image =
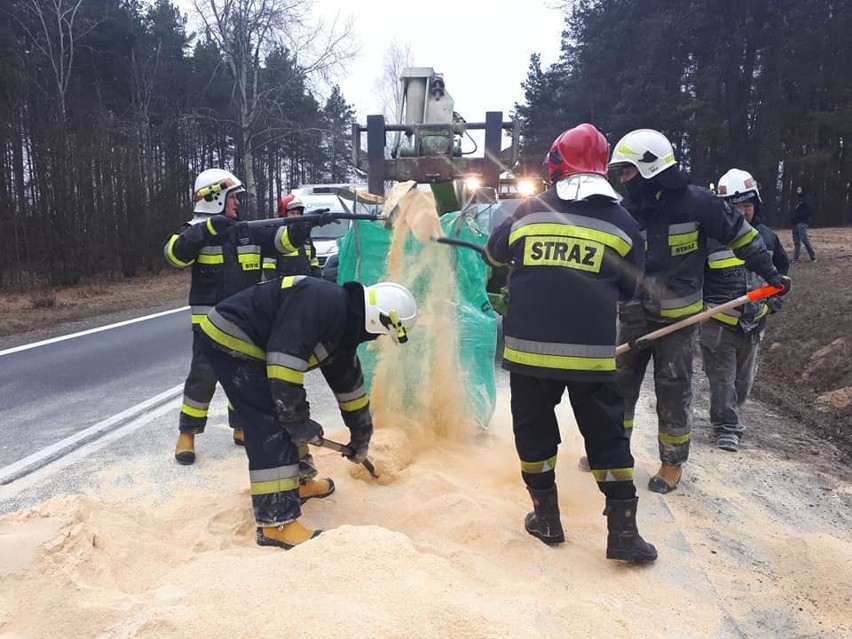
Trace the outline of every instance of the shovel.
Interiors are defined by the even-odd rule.
[[[720,305],[708,309],[702,312],[654,331],[629,342],[616,347],[616,356],[634,349],[641,349],[649,346],[651,342],[673,332],[694,324],[701,323],[709,319],[714,315],[737,307],[749,302],[753,302],[761,300],[781,292],[784,289],[771,286],[766,286],[752,290],[741,296]]]
[[[318,437],[318,441],[310,441],[311,444],[333,450],[347,456],[352,454],[352,450],[347,446],[334,441],[326,439],[322,437]],[[364,459],[361,463],[374,479],[379,477],[374,466],[369,459]]]
[[[304,215],[284,218],[274,218],[258,220],[252,220],[240,223],[252,227],[273,227],[286,226],[314,221],[320,219],[322,213],[329,212],[328,208],[312,210]],[[370,214],[344,213],[332,213],[331,216],[334,220],[358,220],[377,221],[387,219],[383,216]]]

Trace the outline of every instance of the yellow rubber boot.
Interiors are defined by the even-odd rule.
[[[235,445],[240,446],[245,446],[245,436],[243,428],[234,428],[233,431],[233,441]]]
[[[274,546],[288,550],[299,544],[314,538],[321,534],[322,530],[311,530],[304,527],[297,519],[280,526],[264,527],[258,527],[256,533],[257,544],[261,546]]]
[[[660,469],[655,476],[650,479],[648,486],[651,491],[663,494],[666,494],[675,490],[682,476],[682,467],[679,465],[671,465],[663,463]]]
[[[195,450],[194,433],[180,433],[176,446],[175,453],[175,458],[179,464],[188,465],[193,464],[196,458]]]
[[[335,489],[334,481],[330,478],[321,478],[319,479],[310,479],[300,482],[299,489],[299,495],[300,501],[303,505],[308,499],[317,498],[322,499],[334,493]]]

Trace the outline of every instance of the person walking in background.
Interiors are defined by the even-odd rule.
[[[245,425],[245,443],[249,464],[250,491],[256,525],[256,544],[289,549],[318,535],[321,531],[308,529],[300,523],[301,503],[308,497],[329,495],[335,489],[332,479],[311,480],[312,487],[300,482],[299,446],[320,442],[324,428],[312,419],[303,382],[306,371],[319,367],[337,400],[344,424],[350,429],[349,459],[357,464],[365,460],[374,429],[357,349],[359,344],[387,334],[398,343],[405,343],[417,317],[417,304],[411,292],[399,284],[384,282],[366,287],[355,281],[340,285],[318,278],[303,276],[289,276],[264,282],[221,301],[200,323],[204,353]],[[307,233],[295,227],[290,238],[299,245]]]
[[[549,545],[564,543],[555,478],[556,459],[561,437],[555,409],[566,389],[598,488],[605,496],[608,531],[606,558],[640,563],[654,561],[658,551],[640,536],[636,524],[637,495],[633,479],[634,460],[623,427],[624,406],[615,383],[616,308],[618,300],[632,298],[643,267],[644,243],[636,223],[618,203],[618,196],[606,180],[608,147],[605,137],[592,124],[582,124],[559,135],[544,160],[551,189],[522,203],[513,215],[494,229],[487,243],[488,260],[492,266],[511,264],[507,312],[504,320],[505,344],[502,366],[510,372],[511,408],[516,449],[521,463],[521,474],[535,509],[525,517],[525,531]]]
[[[708,239],[715,239],[770,284],[787,291],[791,282],[777,271],[760,235],[739,212],[709,190],[692,184],[678,168],[671,143],[661,132],[640,128],[625,135],[614,148],[610,164],[628,195],[625,206],[637,221],[647,243],[644,280],[637,296],[619,308],[619,343],[629,343],[653,331],[701,312],[704,308],[703,285]],[[692,422],[692,376],[697,326],[691,325],[652,341],[647,348],[633,348],[618,357],[619,388],[625,399],[625,431],[632,432],[634,414],[647,366],[653,357],[658,433],[658,444],[661,467],[648,483],[649,490],[665,494],[675,489],[682,476],[682,465],[688,460]]]
[[[752,302],[731,310],[717,314],[698,328],[704,370],[708,378],[710,390],[710,419],[717,447],[734,452],[738,450],[745,427],[741,420],[740,409],[748,398],[757,372],[760,346],[766,330],[767,315],[778,311],[783,299],[772,297],[767,300]],[[708,252],[704,280],[704,302],[709,307],[721,305],[765,284],[762,278],[745,268],[745,263],[728,248],[711,239],[708,243]],[[780,274],[786,275],[789,268],[789,261],[777,235],[762,222],[760,216],[761,200],[757,183],[749,172],[734,168],[719,178],[717,195],[739,209],[747,222],[757,229],[772,257],[772,262]]]
[[[795,206],[791,217],[792,233],[792,238],[794,247],[793,252],[792,263],[799,263],[800,251],[803,243],[810,259],[813,262],[818,261],[816,257],[808,236],[808,228],[812,213],[812,209],[807,197],[805,190],[801,185],[796,187],[796,194],[797,202]]]

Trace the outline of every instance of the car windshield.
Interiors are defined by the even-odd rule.
[[[465,214],[472,215],[476,222],[490,233],[504,220],[512,215],[520,204],[525,199],[507,199],[503,200],[499,200],[495,203],[474,203],[468,206],[465,210]]]
[[[340,219],[334,223],[319,227],[314,227],[311,232],[311,237],[315,239],[337,239],[343,237],[348,230],[351,224],[351,220]],[[350,211],[337,210],[336,209],[331,212],[353,212],[360,215],[376,215],[381,214],[381,207],[378,205],[369,205],[358,202],[347,201],[346,205]]]

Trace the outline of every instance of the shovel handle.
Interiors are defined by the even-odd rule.
[[[452,246],[468,248],[476,251],[483,256],[487,256],[485,249],[481,246],[473,242],[449,237],[438,237],[432,239],[437,243],[444,244]]]
[[[347,446],[334,441],[319,437],[317,441],[312,441],[311,443],[317,446],[328,448],[347,456],[352,454],[351,449]],[[374,479],[379,477],[374,466],[369,459],[364,459],[361,463]]]

